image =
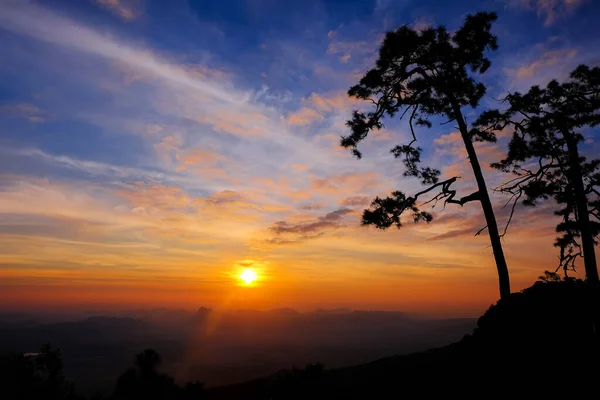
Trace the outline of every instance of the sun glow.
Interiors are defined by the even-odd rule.
[[[253,283],[257,278],[257,274],[256,273],[253,269],[247,268],[242,271],[242,272],[239,277],[245,284],[249,285]]]

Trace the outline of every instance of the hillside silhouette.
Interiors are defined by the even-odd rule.
[[[358,366],[328,371],[310,365],[303,369],[283,371],[276,375],[239,385],[217,388],[208,392],[210,399],[347,399],[420,397],[429,398],[433,396],[472,398],[494,398],[501,395],[522,397],[525,393],[535,397],[565,395],[572,398],[597,391],[599,340],[593,324],[592,290],[584,281],[571,279],[564,281],[540,281],[529,288],[501,300],[490,308],[478,321],[478,325],[473,333],[450,345],[413,354],[386,358]]]
[[[406,355],[394,356],[351,367],[329,369],[317,359],[301,368],[284,369],[265,377],[234,385],[208,388],[202,380],[178,381],[163,371],[161,354],[151,348],[129,358],[129,366],[112,384],[110,393],[96,399],[319,399],[346,399],[457,396],[467,398],[522,394],[528,394],[536,397],[563,394],[573,398],[596,390],[596,381],[600,368],[597,361],[599,355],[598,336],[593,323],[594,318],[591,287],[585,281],[573,279],[561,280],[545,278],[529,288],[501,300],[480,317],[474,330],[458,341],[448,345]],[[2,358],[2,386],[8,399],[85,399],[76,390],[77,385],[68,381],[63,372],[60,352],[47,345],[37,354],[6,356]]]

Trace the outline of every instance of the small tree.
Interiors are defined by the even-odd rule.
[[[571,73],[571,80],[562,84],[553,80],[544,89],[534,85],[526,94],[510,93],[505,100],[509,108],[502,112],[494,110],[483,113],[475,124],[486,133],[504,129],[511,129],[513,133],[506,159],[491,166],[516,176],[498,189],[511,195],[513,202],[511,217],[517,203],[522,198],[525,205],[533,206],[543,199],[552,198],[563,207],[554,213],[563,218],[557,227],[558,237],[555,243],[560,249],[560,261],[557,270],[563,268],[566,276],[568,269],[574,269],[576,258],[583,256],[587,280],[596,284],[599,280],[594,248],[596,238],[600,232],[600,195],[598,187],[600,183],[600,160],[587,161],[579,152],[579,146],[584,139],[580,132],[581,128],[597,126],[600,122],[600,68],[579,67]]]
[[[162,361],[159,353],[152,349],[147,349],[135,356],[135,368],[130,368],[123,373],[117,380],[113,397],[116,400],[142,399],[153,400],[174,399],[178,395],[179,387],[174,383],[174,379],[168,375],[157,371]]]
[[[442,26],[418,32],[405,25],[392,32],[387,33],[380,49],[376,65],[348,92],[350,96],[370,101],[374,104],[374,109],[367,113],[354,111],[352,119],[347,122],[352,134],[342,138],[341,145],[351,149],[357,157],[362,157],[356,145],[366,138],[370,131],[383,128],[382,119],[386,116],[393,117],[399,114],[401,119],[407,115],[412,136],[410,143],[396,146],[391,151],[395,157],[401,159],[406,167],[405,176],[417,177],[428,188],[412,196],[407,196],[398,190],[385,199],[376,198],[363,215],[363,224],[371,224],[383,230],[395,224],[399,229],[402,225],[400,217],[406,211],[412,214],[413,220],[431,222],[432,215],[419,209],[417,202],[421,196],[431,192],[436,193],[430,201],[457,204],[462,206],[469,202],[476,201],[480,203],[484,214],[498,273],[501,298],[510,295],[509,274],[492,205],[474,145],[475,141],[495,141],[495,133],[469,129],[461,108],[467,106],[475,108],[486,92],[484,84],[475,80],[468,71],[478,74],[484,73],[491,65],[484,52],[497,49],[497,38],[490,32],[492,23],[497,17],[495,13],[482,13],[468,15],[463,26],[452,35]],[[414,145],[417,141],[414,125],[432,127],[429,117],[435,115],[443,116],[451,122],[455,122],[463,140],[477,185],[477,191],[459,198],[451,186],[459,177],[440,181],[440,170],[420,166],[422,149]]]

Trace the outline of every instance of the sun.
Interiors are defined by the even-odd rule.
[[[250,268],[245,268],[242,272],[239,277],[245,284],[249,285],[253,283],[257,278],[257,274],[254,270]]]

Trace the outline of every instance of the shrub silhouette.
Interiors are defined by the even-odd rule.
[[[129,369],[120,376],[117,381],[114,396],[114,400],[131,400],[136,399],[157,400],[176,399],[178,388],[175,384],[173,378],[157,370],[161,362],[161,357],[154,349],[147,349],[135,356],[135,367]]]

